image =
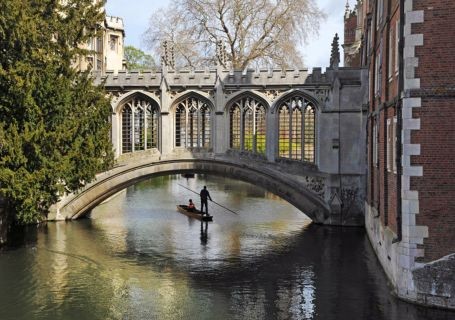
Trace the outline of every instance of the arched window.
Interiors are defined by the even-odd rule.
[[[311,102],[300,96],[296,96],[283,102],[278,108],[279,130],[278,150],[280,157],[311,162],[315,162],[315,108]]]
[[[158,118],[158,106],[154,103],[145,99],[133,98],[133,99],[124,104],[121,114],[122,130],[122,154],[149,149],[156,148],[158,147],[158,127],[159,123]]]
[[[260,101],[250,97],[244,97],[234,102],[229,109],[230,121],[230,130],[229,134],[230,138],[230,148],[239,150],[252,152],[261,154],[265,154],[266,150],[266,108]]]
[[[175,143],[176,147],[197,148],[202,148],[209,149],[211,141],[211,110],[207,103],[195,97],[190,97],[180,102],[176,108],[175,119]]]

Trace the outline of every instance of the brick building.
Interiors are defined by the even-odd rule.
[[[455,37],[455,0],[358,0],[352,12],[347,6],[345,17],[345,65],[353,67],[364,67],[369,69],[369,97],[367,102],[369,110],[367,133],[368,147],[368,174],[366,208],[366,227],[371,241],[386,272],[399,295],[403,298],[426,304],[455,308],[455,95]]]

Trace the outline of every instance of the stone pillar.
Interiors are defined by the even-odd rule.
[[[114,153],[115,158],[118,158],[120,156],[121,148],[121,139],[120,134],[121,130],[119,122],[121,118],[118,114],[114,113],[116,112],[114,111],[111,116],[111,136]]]
[[[267,118],[266,120],[268,125],[266,129],[266,156],[268,161],[273,162],[275,161],[278,153],[278,125],[277,112],[273,113],[269,111],[267,114]]]
[[[223,66],[218,64],[217,69],[217,79],[215,85],[215,116],[213,124],[215,126],[213,130],[213,150],[216,154],[223,153],[227,151],[228,147],[229,136],[228,127],[226,127],[226,100],[224,94],[224,84],[221,78],[223,71]]]
[[[162,156],[166,156],[168,155],[172,152],[174,144],[173,119],[172,114],[168,112],[162,112],[161,115],[161,128],[162,126],[161,135],[162,133],[161,140],[161,152]]]
[[[174,147],[174,127],[173,114],[171,108],[172,101],[169,92],[169,88],[167,80],[167,67],[163,66],[162,75],[160,87],[160,93],[161,115],[161,121],[160,126],[161,130],[160,143],[161,143],[160,147],[161,155],[164,156],[169,155],[172,151]]]

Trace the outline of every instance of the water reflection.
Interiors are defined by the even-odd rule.
[[[442,311],[420,308],[400,301],[391,296],[384,276],[362,230],[313,226],[305,216],[290,205],[260,189],[247,184],[221,178],[198,176],[188,180],[175,176],[149,180],[129,188],[92,212],[91,219],[70,223],[55,223],[35,233],[35,240],[0,255],[0,319],[284,319],[452,319],[454,314]],[[238,217],[211,205],[214,222],[202,222],[188,218],[175,210],[175,205],[186,201],[192,194],[177,185],[181,183],[196,191],[207,184],[213,198],[239,212]]]

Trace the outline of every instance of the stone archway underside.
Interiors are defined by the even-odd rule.
[[[311,191],[294,175],[284,173],[276,168],[260,165],[253,161],[245,162],[208,159],[180,159],[178,160],[154,161],[144,161],[117,167],[98,176],[97,180],[88,185],[78,193],[67,196],[52,208],[49,215],[49,220],[67,220],[81,218],[103,201],[121,190],[138,182],[153,177],[190,172],[212,174],[244,181],[257,185],[281,197],[303,212],[316,223],[326,223],[330,216],[330,207],[318,195]]]

